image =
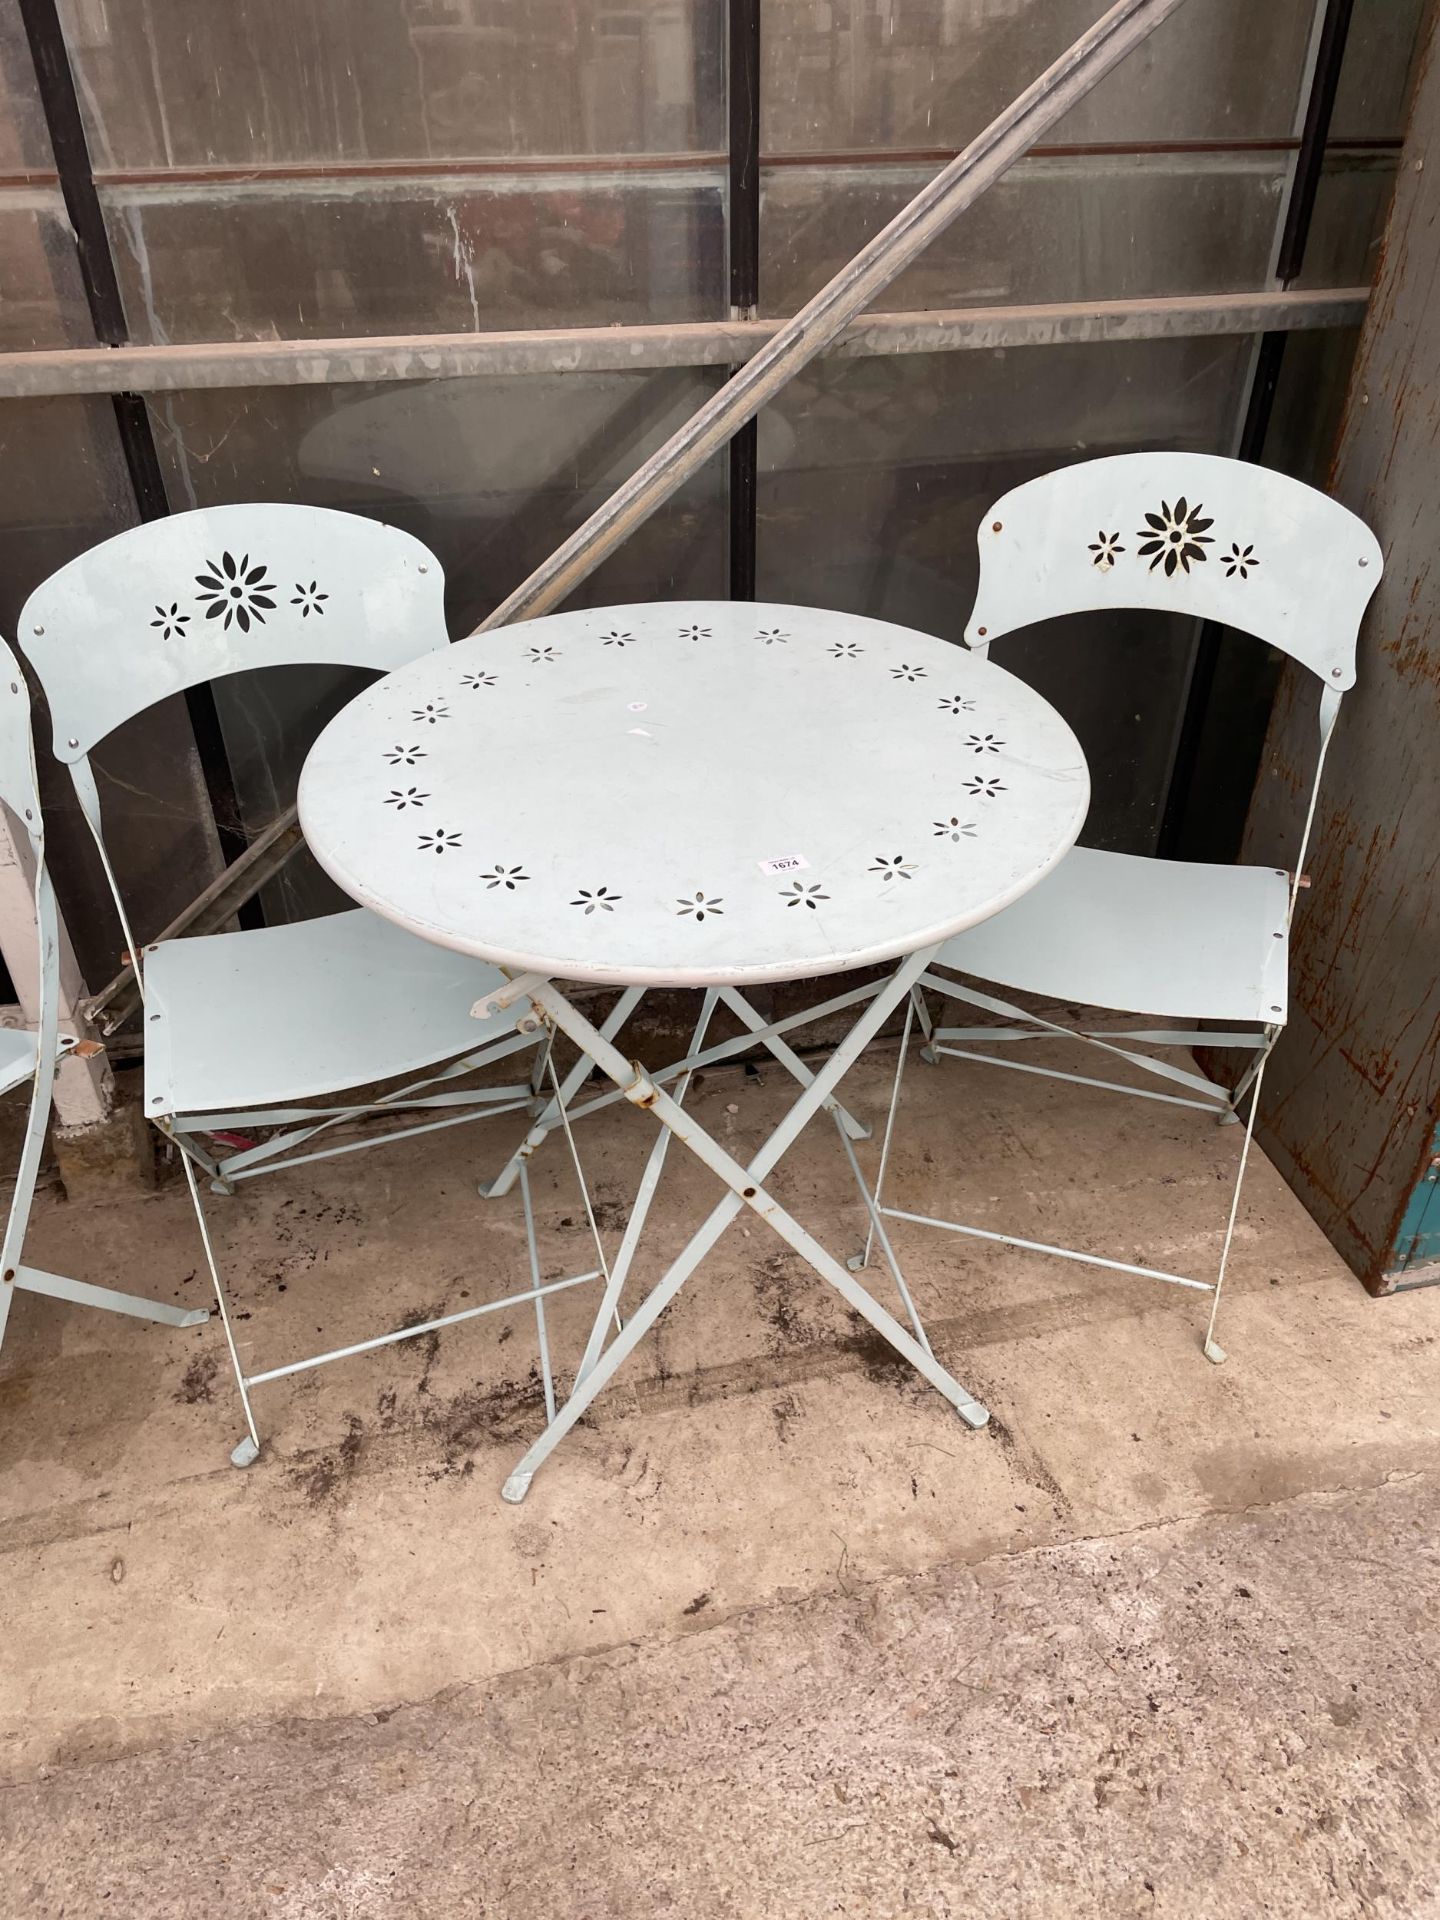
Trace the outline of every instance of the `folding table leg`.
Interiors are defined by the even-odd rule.
[[[737,1215],[748,1205],[944,1396],[971,1427],[984,1426],[989,1414],[760,1184],[808,1124],[937,951],[934,946],[904,960],[747,1167],[730,1156],[685,1111],[596,1031],[548,982],[531,990],[531,1001],[595,1061],[633,1103],[648,1110],[731,1188],[700,1228],[507,1479],[502,1495],[513,1503],[524,1499],[536,1470],[617,1371]]]
[[[619,1317],[619,1303],[663,1169],[672,1132],[663,1126],[657,1134],[629,1215],[620,1247],[611,1267],[604,1296],[596,1316],[574,1383],[577,1387],[593,1369],[600,1355],[610,1317],[614,1316],[618,1332],[624,1329]],[[718,998],[716,991],[707,989],[691,1045],[691,1055],[701,1048]],[[688,1069],[677,1083],[675,1095],[676,1104],[683,1104],[692,1076]]]
[[[732,988],[720,988],[718,993],[721,1000],[761,1042],[802,1087],[810,1085],[813,1077],[806,1065],[784,1040],[768,1031],[767,1024],[740,994]],[[870,1131],[836,1101],[832,1099],[825,1103],[850,1139],[867,1139]]]
[[[570,1104],[595,1064],[582,1054],[565,1078],[557,1098],[551,1099],[515,1151],[493,1180],[479,1184],[478,1191],[483,1198],[498,1198],[508,1193],[513,1185],[523,1162],[530,1158],[557,1124],[560,1105]],[[604,1040],[611,1040],[620,1030],[643,998],[644,988],[631,987],[624,991],[599,1031]]]

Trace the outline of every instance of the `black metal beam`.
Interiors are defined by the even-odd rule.
[[[757,316],[759,299],[760,129],[760,0],[728,0],[728,120],[729,160],[728,234],[730,318],[749,319]],[[758,422],[752,419],[734,435],[729,446],[728,538],[730,599],[751,602],[756,591]]]
[[[1157,841],[1157,853],[1163,857],[1195,857],[1221,862],[1239,853],[1239,829],[1230,830],[1234,845],[1217,845],[1213,835],[1197,835],[1197,819],[1226,817],[1196,803],[1194,784],[1210,716],[1224,628],[1207,621],[1199,633]],[[1328,0],[1278,252],[1276,272],[1283,289],[1288,289],[1303,268],[1353,11],[1353,0]],[[1284,359],[1287,334],[1276,330],[1261,336],[1237,457],[1252,463],[1262,463]],[[1235,772],[1249,793],[1257,777],[1263,739],[1252,739],[1244,753],[1245,764]]]

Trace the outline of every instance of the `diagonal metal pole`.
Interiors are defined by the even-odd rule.
[[[478,633],[543,614],[558,604],[801,370],[836,341],[847,325],[890,285],[940,233],[989,189],[1032,145],[1183,4],[1185,0],[1119,0],[952,161],[801,310],[778,329],[747,364],[534,572],[473,631]],[[257,842],[202,898],[211,912],[234,909],[258,890],[294,851],[296,811],[292,806],[266,830],[264,851]],[[122,973],[99,998],[113,998],[128,982]],[[188,911],[166,933],[188,930]]]
[[[987,191],[1036,141],[1182,4],[1185,0],[1119,0],[917,195],[700,410],[475,629],[477,633],[541,615],[557,605],[799,372],[836,340],[847,324],[885,290],[948,225]]]

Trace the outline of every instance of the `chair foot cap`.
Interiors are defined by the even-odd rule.
[[[1224,1349],[1219,1346],[1213,1339],[1207,1337],[1203,1344],[1204,1355],[1212,1364],[1219,1365],[1224,1364],[1228,1357]]]
[[[920,1049],[919,1057],[925,1063],[932,1066],[938,1066],[940,1057],[933,1046],[927,1045]]]
[[[865,1270],[868,1263],[865,1254],[861,1253],[847,1257],[846,1265],[850,1272],[859,1272]]]
[[[502,1499],[511,1504],[519,1504],[526,1498],[533,1476],[532,1471],[516,1471],[507,1479],[502,1488]]]
[[[1218,1115],[1217,1126],[1232,1126],[1240,1124],[1238,1113],[1232,1108],[1227,1108]]]
[[[991,1416],[988,1410],[978,1402],[970,1402],[966,1406],[957,1408],[957,1412],[964,1423],[973,1430],[983,1429],[989,1424]]]
[[[236,1190],[235,1186],[231,1181],[218,1177],[213,1177],[209,1183],[209,1189],[213,1193],[233,1198]]]
[[[201,1308],[188,1311],[178,1324],[182,1327],[188,1327],[197,1326],[208,1323],[210,1316],[210,1310],[206,1308]]]
[[[230,1456],[231,1464],[237,1468],[248,1468],[258,1459],[260,1451],[259,1444],[251,1437],[247,1435],[232,1451]]]

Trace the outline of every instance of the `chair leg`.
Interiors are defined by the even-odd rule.
[[[1273,1039],[1260,1055],[1254,1074],[1249,1111],[1212,1300],[1212,1308],[1203,1346],[1205,1357],[1215,1364],[1222,1364],[1228,1356],[1214,1338],[1221,1296],[1238,1213],[1241,1192],[1254,1132],[1264,1071]]]
[[[926,1064],[938,1066],[940,1057],[934,1046],[934,1026],[922,988],[917,984],[911,995],[911,1004],[920,1023],[924,1043],[920,1050],[920,1057]]]
[[[914,989],[906,1002],[906,1013],[892,1086],[892,1092],[887,1114],[878,1169],[871,1201],[875,1211],[871,1213],[864,1249],[860,1255],[850,1257],[846,1264],[851,1271],[860,1271],[868,1266],[874,1244],[877,1214],[882,1207],[882,1190],[889,1157],[918,992]],[[929,1018],[922,1010],[922,1021]]]
[[[1256,1082],[1272,1042],[1267,1040],[1256,1052],[1231,1093],[1228,1106],[1219,1114],[1217,1124],[1223,1126],[1239,1124],[1239,1108],[1246,1094]]]
[[[185,1160],[199,1166],[209,1177],[211,1190],[229,1196],[234,1196],[235,1187],[225,1176],[220,1162],[199,1145],[196,1136],[180,1132],[170,1121],[156,1120],[156,1124],[168,1140],[174,1144]]]
[[[527,1164],[521,1161],[519,1179],[531,1285],[533,1291],[539,1361],[541,1369],[547,1422],[554,1421],[556,1410],[554,1387],[550,1358],[544,1300],[540,1290],[542,1282]]]
[[[11,1290],[22,1290],[92,1308],[179,1328],[201,1325],[209,1320],[209,1310],[180,1308],[142,1296],[121,1292],[28,1266],[23,1264],[17,1271]]]
[[[225,1298],[195,1175],[195,1165],[189,1153],[181,1153],[186,1177],[228,1349],[248,1432],[231,1452],[231,1463],[237,1467],[248,1467],[257,1459],[260,1451],[260,1441],[234,1336],[233,1327]]]

